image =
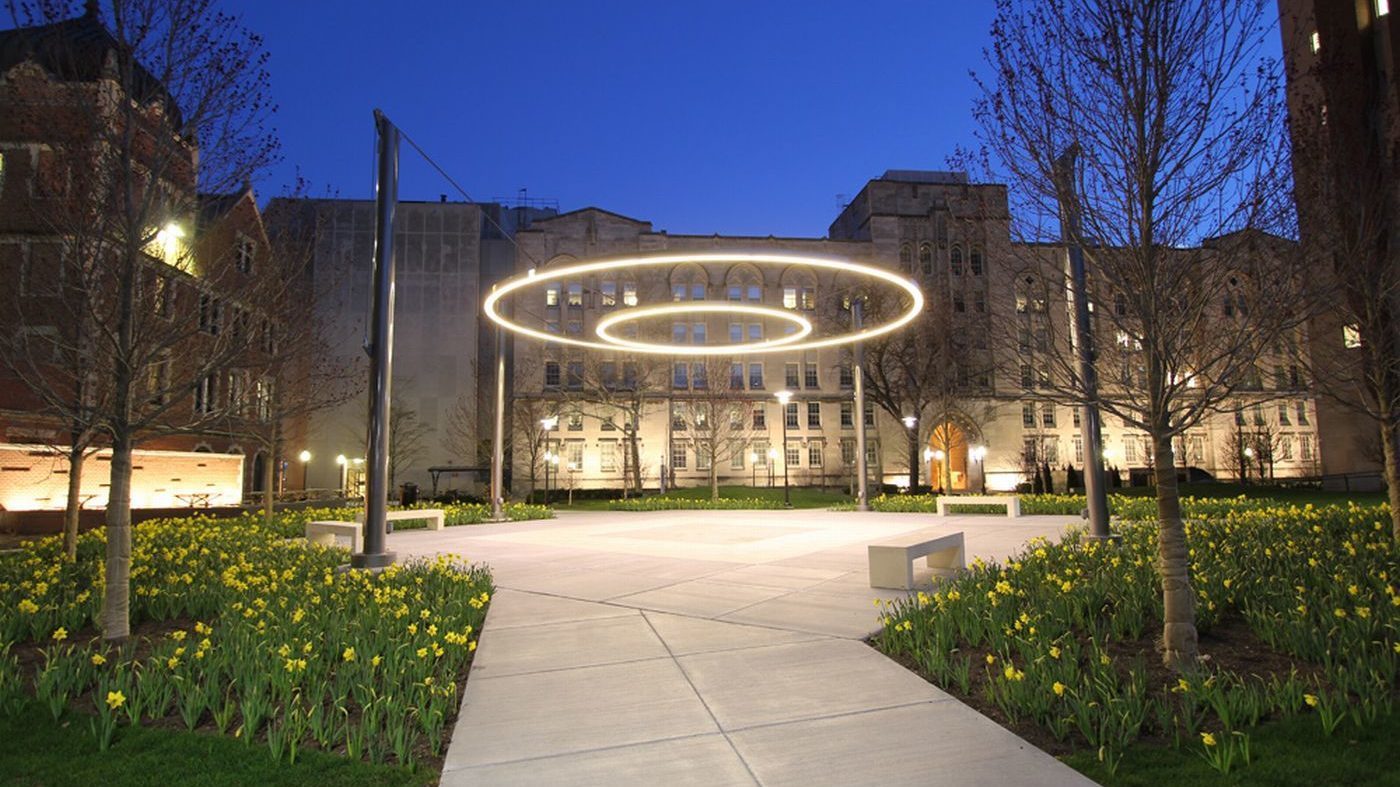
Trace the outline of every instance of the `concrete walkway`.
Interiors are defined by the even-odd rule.
[[[879,627],[877,601],[899,593],[868,588],[865,545],[910,530],[935,535],[962,529],[971,555],[1000,560],[1036,535],[1056,537],[1072,519],[840,513],[802,510],[753,512],[562,513],[556,521],[395,533],[389,544],[402,557],[448,552],[491,564],[497,586],[441,777],[443,785],[753,785],[874,784],[887,785],[1083,785],[1091,782],[861,642]]]

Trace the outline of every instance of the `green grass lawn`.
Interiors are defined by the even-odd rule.
[[[1104,785],[1128,787],[1166,785],[1189,787],[1196,785],[1259,785],[1311,787],[1315,785],[1400,785],[1400,770],[1395,767],[1395,742],[1400,735],[1400,714],[1391,714],[1360,730],[1346,721],[1329,738],[1323,735],[1316,714],[1306,714],[1262,725],[1250,731],[1251,764],[1221,776],[1197,753],[1203,747],[1193,741],[1180,749],[1142,743],[1128,749],[1115,775],[1110,775],[1092,752],[1078,752],[1063,758],[1066,763]]]
[[[89,728],[89,717],[67,711],[58,723],[36,703],[31,703],[13,718],[0,714],[0,737],[6,753],[0,759],[0,783],[20,785],[103,785],[109,787],[156,785],[193,785],[424,785],[434,783],[438,774],[430,768],[410,769],[385,765],[374,765],[319,751],[300,752],[295,765],[273,758],[263,743],[246,744],[230,737],[165,729],[121,726],[110,750],[100,753]]]
[[[793,508],[822,508],[850,502],[851,498],[843,490],[800,487],[790,487]],[[759,499],[781,501],[784,495],[781,483],[773,487],[761,486],[720,486],[720,494],[723,498],[746,499]],[[572,505],[567,505],[567,491],[554,491],[552,503],[553,507],[563,510],[608,510],[608,500],[578,500]],[[665,495],[670,498],[709,499],[711,489],[707,486],[685,487],[669,490]]]

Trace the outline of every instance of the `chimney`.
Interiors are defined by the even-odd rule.
[[[447,201],[447,195],[444,193],[440,193],[440,203],[446,203]]]

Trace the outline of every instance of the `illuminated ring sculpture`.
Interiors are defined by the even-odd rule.
[[[664,355],[713,355],[719,353],[754,354],[806,350],[851,344],[893,332],[914,320],[924,308],[924,297],[918,286],[891,271],[838,258],[793,254],[735,252],[731,253],[690,253],[625,257],[553,267],[542,273],[532,268],[527,274],[502,281],[494,287],[483,303],[485,315],[504,329],[543,341],[605,351],[625,351]],[[604,333],[602,341],[575,338],[532,328],[513,321],[500,312],[500,302],[504,297],[558,280],[590,274],[690,264],[739,263],[772,266],[794,266],[852,274],[895,287],[908,295],[908,308],[893,319],[860,330],[823,338],[800,341],[811,329],[796,337],[790,335],[770,342],[754,343],[749,350],[743,345],[674,345],[634,343]],[[603,330],[618,322],[637,318],[642,310],[649,316],[695,312],[703,305],[706,312],[752,313],[753,308],[731,302],[686,301],[654,306],[645,306],[618,312],[598,327]],[[791,322],[801,315],[790,311],[782,317]]]
[[[747,304],[714,301],[674,303],[627,309],[615,312],[599,320],[594,331],[604,342],[634,352],[679,355],[714,355],[718,353],[753,354],[794,344],[812,333],[813,325],[808,319],[796,311]],[[786,321],[798,327],[796,331],[774,339],[736,343],[709,345],[681,345],[645,342],[612,335],[608,330],[617,323],[660,316],[688,315],[698,313],[720,313],[734,315],[758,315]]]

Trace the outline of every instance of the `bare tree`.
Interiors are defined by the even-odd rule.
[[[1400,328],[1400,253],[1394,240],[1400,227],[1396,186],[1400,183],[1400,154],[1395,135],[1397,107],[1378,58],[1387,56],[1373,38],[1385,28],[1383,18],[1360,19],[1373,12],[1372,4],[1320,4],[1306,20],[1287,15],[1280,19],[1289,66],[1288,80],[1296,193],[1302,242],[1317,274],[1309,278],[1309,293],[1320,312],[1314,374],[1324,394],[1376,425],[1389,498],[1393,538],[1400,540]]]
[[[92,2],[82,22],[89,34],[45,38],[49,62],[65,62],[73,74],[87,74],[80,64],[100,63],[100,75],[52,85],[40,101],[26,101],[26,91],[40,84],[11,85],[7,99],[20,123],[33,124],[35,138],[48,138],[53,151],[38,179],[54,194],[45,217],[54,236],[69,239],[63,263],[63,294],[54,302],[72,314],[63,341],[87,357],[104,389],[90,407],[73,408],[71,397],[46,402],[67,421],[101,429],[112,448],[102,629],[107,640],[123,640],[129,635],[131,452],[142,437],[209,419],[217,409],[214,388],[225,373],[256,349],[255,330],[236,331],[245,314],[249,321],[284,283],[241,270],[237,260],[214,249],[200,249],[191,235],[199,208],[198,193],[229,193],[276,158],[276,143],[266,128],[272,111],[261,40],[205,0],[114,0],[104,13]],[[40,1],[33,3],[11,2],[11,16],[28,23],[57,24],[67,15],[67,3]]]
[[[756,432],[753,427],[753,408],[758,402],[744,391],[744,378],[741,370],[736,379],[730,358],[709,356],[689,364],[689,390],[674,401],[672,417],[683,422],[696,447],[698,468],[707,471],[712,500],[719,500],[719,468],[722,463],[747,452],[753,436],[767,431]]]
[[[557,417],[558,403],[536,396],[519,396],[513,401],[511,411],[511,437],[513,445],[512,455],[516,458],[523,458],[529,481],[529,496],[533,497],[537,487],[538,472],[542,466],[549,431],[544,424],[547,419]]]
[[[988,64],[974,110],[988,172],[1012,186],[1014,198],[1033,225],[1065,210],[1078,221],[1067,241],[1084,248],[1095,327],[1092,338],[1103,382],[1096,405],[1150,435],[1157,492],[1160,567],[1164,598],[1163,660],[1171,668],[1186,669],[1198,660],[1195,607],[1172,448],[1173,438],[1221,407],[1272,342],[1299,323],[1294,256],[1256,229],[1287,229],[1288,215],[1277,196],[1286,192],[1282,119],[1277,72],[1259,53],[1268,31],[1265,0],[1230,3],[1193,0],[999,0]],[[1022,381],[1038,395],[1083,405],[1066,321],[1051,314],[1029,326],[1050,333]],[[1018,312],[1066,312],[1063,257],[1029,246],[1022,275],[1018,275]],[[1044,238],[1034,226],[1017,228],[1021,234]]]
[[[614,426],[623,432],[623,495],[641,494],[643,481],[639,427],[649,409],[657,404],[669,383],[670,366],[666,360],[651,355],[633,354],[610,356],[587,354],[574,361],[575,372],[561,392],[565,408],[570,412]]]
[[[396,395],[391,403],[391,412],[389,436],[389,463],[388,467],[389,485],[392,490],[395,486],[397,477],[406,469],[413,466],[422,456],[424,441],[430,431],[428,425],[422,422],[416,411]]]

